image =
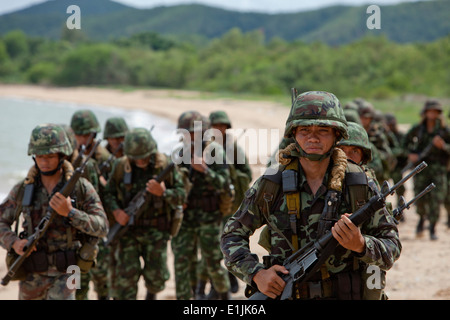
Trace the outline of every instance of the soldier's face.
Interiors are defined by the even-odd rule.
[[[90,147],[86,145],[88,143],[90,138],[90,134],[87,134],[83,135],[75,135],[75,138],[77,142],[77,144],[80,148],[83,145],[87,146],[85,147]]]
[[[363,154],[362,149],[356,146],[351,146],[341,145],[343,146],[339,146],[346,154],[348,159],[352,160],[353,161],[358,164],[360,164],[363,158]]]
[[[145,157],[147,158],[139,159],[135,159],[134,161],[137,167],[143,169],[144,169],[148,166],[150,158],[151,157]]]
[[[45,172],[49,172],[56,169],[58,167],[59,163],[59,156],[56,152],[51,154],[43,155],[36,155],[35,157],[37,166],[38,166],[40,171]]]
[[[120,143],[124,141],[124,137],[120,137],[116,138],[107,138],[108,143],[111,147],[111,150],[115,151],[119,147]]]
[[[225,137],[225,133],[228,127],[226,124],[215,124],[211,126],[211,127],[220,131],[223,137],[224,135]]]
[[[295,137],[300,146],[306,153],[311,154],[324,154],[328,152],[334,144],[336,139],[336,132],[333,128],[329,127],[315,126],[298,126],[295,131]]]
[[[441,111],[433,109],[429,110],[428,109],[425,113],[425,117],[430,120],[434,120],[438,119],[441,113]]]

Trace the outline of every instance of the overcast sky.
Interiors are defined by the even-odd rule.
[[[178,4],[199,3],[222,8],[241,11],[247,11],[271,13],[304,11],[306,10],[315,9],[331,5],[340,4],[352,5],[377,4],[379,5],[394,4],[405,2],[413,2],[418,0],[225,0],[227,1],[219,0],[113,0],[116,2],[139,8],[150,8],[163,5],[168,6]],[[29,6],[48,1],[46,0],[0,0],[0,14],[6,13],[25,8]],[[76,0],[72,4],[76,4]]]

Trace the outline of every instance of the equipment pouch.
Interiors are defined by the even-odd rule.
[[[96,263],[96,259],[99,249],[97,244],[98,242],[98,238],[92,237],[87,241],[85,242],[79,250],[77,256],[77,264],[80,269],[81,273],[87,273]]]
[[[36,251],[31,253],[29,257],[24,261],[23,265],[26,271],[29,272],[44,272],[48,270],[48,258],[46,252],[42,250],[38,251]]]

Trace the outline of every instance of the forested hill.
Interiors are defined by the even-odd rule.
[[[307,42],[319,41],[332,45],[338,45],[352,42],[368,34],[373,35],[384,34],[389,40],[400,43],[433,41],[450,33],[450,1],[446,0],[424,1],[385,6],[381,5],[381,30],[369,30],[365,24],[370,15],[366,11],[368,6],[334,6],[312,11],[294,12],[287,14],[269,14],[236,12],[202,5],[180,5],[167,7],[163,6],[150,9],[137,9],[107,0],[53,0],[5,15],[0,16],[0,36],[18,28],[30,36],[38,36],[59,39],[65,29],[66,21],[70,14],[66,13],[67,7],[75,4],[81,8],[81,30],[86,38],[94,41],[109,40],[149,31],[178,38],[199,39],[204,41],[223,36],[231,29],[236,27],[245,32],[256,30],[262,30],[267,41],[275,37],[288,41],[301,40]]]

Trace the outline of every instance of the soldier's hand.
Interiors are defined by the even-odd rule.
[[[27,244],[28,240],[26,239],[18,239],[13,243],[12,247],[18,255],[23,255],[24,253],[23,249],[26,244]],[[28,255],[31,254],[32,251],[36,251],[37,250],[35,246],[34,246],[32,250],[30,251]]]
[[[150,193],[156,196],[162,196],[166,189],[164,181],[160,183],[159,183],[154,179],[150,180],[149,180],[146,185],[146,190]]]
[[[115,219],[119,224],[123,226],[127,225],[128,222],[130,217],[129,216],[124,210],[121,209],[117,209],[113,211],[113,214]]]
[[[433,138],[432,142],[435,147],[442,150],[443,148],[444,150],[445,145],[445,141],[438,135],[437,135]]]
[[[365,249],[365,242],[364,238],[361,233],[360,229],[348,218],[351,215],[347,213],[342,215],[340,220],[335,223],[331,230],[334,237],[345,249],[351,250],[358,253],[362,253]]]
[[[267,269],[263,269],[259,271],[254,275],[253,280],[256,284],[260,292],[264,294],[270,298],[275,299],[276,297],[281,295],[285,287],[285,283],[281,277],[276,273],[279,272],[285,274],[289,273],[287,269],[283,266],[279,265],[275,265]]]
[[[54,209],[58,214],[62,216],[67,217],[70,211],[73,207],[72,206],[70,197],[64,197],[61,193],[57,192],[56,192],[50,200],[49,204],[53,210]]]

